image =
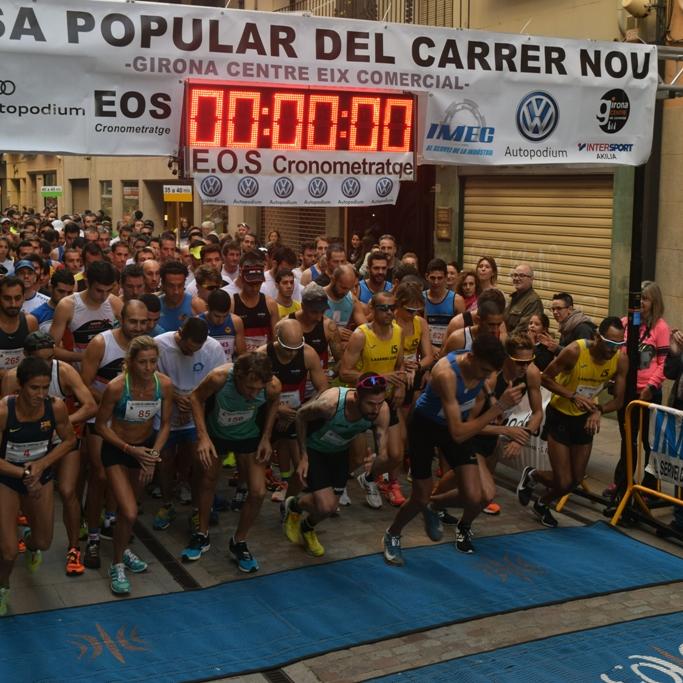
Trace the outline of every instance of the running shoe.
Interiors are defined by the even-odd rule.
[[[383,537],[383,554],[385,561],[389,564],[397,566],[403,566],[405,563],[402,553],[400,536],[393,536],[387,530]]]
[[[347,487],[344,487],[344,489],[342,493],[339,498],[339,505],[344,507],[349,506],[353,503],[352,502],[348,494],[348,492]]]
[[[192,512],[188,518],[188,524],[191,534],[199,533],[199,510],[195,508]]]
[[[95,541],[88,541],[85,552],[84,563],[85,567],[92,569],[99,569],[101,565],[100,554],[100,540]]]
[[[602,492],[602,496],[610,499],[614,498],[617,491],[617,487],[615,483],[610,483]]]
[[[380,509],[382,506],[382,498],[377,483],[373,481],[368,481],[364,472],[357,476],[357,481],[359,485],[364,491],[366,495],[366,501],[369,507],[373,509]]]
[[[438,543],[443,537],[443,524],[437,512],[433,510],[432,506],[428,505],[423,511],[423,515],[425,531],[430,540]]]
[[[81,560],[81,555],[79,547],[70,547],[66,556],[66,576],[78,576],[84,574],[85,568]]]
[[[222,462],[222,466],[225,468],[234,468],[236,465],[236,457],[234,452],[229,452],[225,457]]]
[[[304,547],[307,553],[313,557],[322,557],[326,551],[320,542],[314,529],[305,532],[300,526],[300,531]]]
[[[114,534],[116,522],[116,517],[110,518],[105,517],[102,526],[100,530],[100,538],[104,540],[112,541]]]
[[[558,522],[551,513],[549,507],[539,501],[536,501],[533,506],[533,511],[536,516],[543,525],[549,528],[555,528],[558,526]]]
[[[523,471],[516,489],[517,496],[519,501],[522,506],[527,506],[531,499],[534,487],[533,473],[535,472],[535,468],[530,466],[526,466]]]
[[[197,532],[192,535],[189,545],[181,552],[181,559],[184,561],[196,561],[200,559],[202,555],[210,549],[210,538],[209,534],[204,535],[204,534]]]
[[[0,617],[6,616],[8,609],[8,605],[10,590],[8,587],[0,587]]]
[[[232,536],[229,542],[229,551],[232,555],[238,566],[239,570],[245,573],[251,573],[256,572],[259,568],[259,564],[248,549],[246,541],[244,541],[237,543]]]
[[[138,556],[129,549],[125,549],[123,556],[123,563],[127,569],[134,573],[141,573],[146,571],[148,567],[148,563],[139,558]]]
[[[452,515],[445,509],[437,509],[436,512],[438,516],[444,526],[458,526],[459,520],[456,516]]]
[[[178,488],[177,496],[181,504],[188,505],[192,503],[192,493],[190,488],[188,484],[184,482],[181,482]]]
[[[457,550],[463,553],[470,554],[474,553],[474,547],[471,541],[472,535],[471,527],[460,524],[457,528],[456,533],[456,540],[455,545]]]
[[[27,547],[26,551],[25,556],[26,565],[28,570],[31,574],[35,573],[42,563],[43,559],[41,550],[31,550]]]
[[[153,521],[153,529],[159,531],[168,529],[170,525],[175,519],[177,513],[172,503],[167,505],[162,505],[159,509]]]
[[[157,499],[161,499],[162,497],[162,493],[161,489],[159,485],[152,485],[149,492],[152,498]]]
[[[301,520],[301,513],[298,513],[291,510],[291,505],[294,501],[296,497],[292,496],[286,499],[284,503],[283,531],[288,540],[294,544],[300,544],[304,541],[301,536],[300,526]]]
[[[21,554],[25,553],[26,549],[26,545],[24,540],[22,539],[24,538],[19,538],[18,541],[18,552]]]
[[[497,502],[492,502],[484,508],[483,511],[485,514],[493,516],[499,515],[501,512],[501,507]]]
[[[271,501],[279,503],[284,501],[287,496],[287,492],[288,486],[287,482],[281,482],[281,485],[272,493],[271,497]]]
[[[266,469],[266,486],[267,490],[271,491],[275,491],[279,489],[284,483],[279,477],[275,476],[271,468]]]
[[[230,509],[234,511],[239,511],[243,506],[246,500],[249,492],[245,489],[240,489],[238,488],[235,492],[234,496],[230,503]]]
[[[398,480],[391,480],[388,484],[385,490],[385,498],[392,506],[399,507],[405,503],[406,499],[402,492]]]
[[[130,583],[125,574],[125,566],[122,562],[111,566],[109,572],[111,581],[110,586],[112,593],[116,595],[126,595],[130,593]]]

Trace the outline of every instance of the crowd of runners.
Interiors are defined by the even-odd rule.
[[[225,505],[240,512],[228,549],[241,572],[256,572],[260,564],[247,543],[267,495],[280,505],[284,537],[316,558],[325,553],[315,529],[349,502],[347,486],[360,486],[369,507],[396,506],[396,515],[381,540],[386,562],[402,565],[401,530],[420,514],[428,537],[439,542],[446,526],[454,526],[457,551],[473,553],[472,524],[480,513],[499,514],[493,474],[498,457],[519,458],[533,438],[547,439],[550,470],[524,468],[516,495],[546,527],[558,526],[551,505],[582,481],[603,414],[623,410],[628,363],[622,317],[593,321],[575,306],[571,293],[559,292],[545,305],[535,291],[533,266],[519,262],[510,273],[499,273],[495,258],[484,255],[465,269],[437,258],[423,265],[414,253],[401,253],[392,234],[354,234],[348,249],[338,238],[325,237],[287,246],[273,230],[262,245],[247,224],[236,225],[232,233],[217,234],[211,222],[162,234],[139,214],[113,224],[100,212],[58,217],[52,213],[20,212],[13,207],[0,214],[0,433],[0,614],[7,613],[11,571],[20,552],[34,572],[53,541],[55,487],[60,497],[68,545],[64,569],[70,577],[101,567],[101,539],[113,542],[110,589],[119,596],[131,592],[129,576],[148,567],[128,546],[144,489],[159,502],[152,525],[159,534],[176,522],[179,501],[192,505],[191,530],[181,559],[195,562],[211,549],[210,527]],[[677,380],[682,368],[683,334],[665,324],[660,287],[644,282],[637,391],[642,399],[659,403],[665,374]],[[216,495],[218,481],[227,466],[234,475],[234,493],[229,501]],[[508,417],[524,403],[529,418],[522,424],[508,425]],[[610,493],[618,492],[626,475],[621,461]],[[498,289],[498,279],[510,277],[509,296]],[[683,386],[673,394],[683,405]],[[557,323],[553,335],[546,309]]]

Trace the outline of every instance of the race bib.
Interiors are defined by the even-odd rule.
[[[604,385],[602,383],[596,387],[595,386],[581,385],[577,386],[575,393],[587,399],[591,399],[598,395],[602,389]]]
[[[280,402],[293,409],[299,408],[301,404],[300,392],[298,390],[294,391],[282,392],[280,398]]]
[[[218,422],[220,426],[227,427],[233,427],[247,422],[252,419],[255,411],[254,409],[243,411],[228,411],[222,408],[219,408],[218,417]]]
[[[255,336],[251,336],[245,337],[246,348],[248,352],[253,352],[258,350],[258,348],[266,344],[267,340],[267,335],[257,335]]]
[[[465,402],[465,403],[459,405],[461,413],[464,413],[472,409],[476,401],[476,396],[475,398]],[[441,408],[438,413],[438,416],[446,420],[445,415],[443,408]]]
[[[41,459],[47,454],[49,441],[47,440],[35,442],[15,443],[8,440],[6,447],[6,460],[11,463],[21,465],[25,463]]]
[[[443,345],[446,335],[447,326],[432,324],[430,327],[430,336],[432,344],[439,346],[439,347]]]
[[[23,358],[24,356],[22,347],[18,349],[10,349],[8,350],[4,349],[0,350],[0,369],[7,370],[17,367]]]
[[[148,401],[130,400],[126,402],[125,414],[124,421],[135,423],[143,423],[157,415],[161,407],[161,400]]]
[[[336,433],[332,431],[326,431],[320,438],[321,441],[332,446],[345,447],[348,443],[348,441]]]
[[[222,337],[218,339],[225,353],[226,360],[231,361],[233,357],[235,345],[235,336],[228,336],[226,337]]]

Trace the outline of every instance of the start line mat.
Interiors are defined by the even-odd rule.
[[[683,612],[651,617],[547,638],[474,655],[470,655],[400,673],[373,679],[369,683],[449,683],[456,681],[463,683],[527,683],[534,682],[575,683],[580,680],[608,683],[673,683],[683,680]]]
[[[176,682],[215,678],[272,668],[326,652],[479,617],[651,585],[683,580],[683,560],[633,540],[602,522],[589,527],[544,530],[477,539],[475,555],[459,554],[450,543],[405,550],[406,567],[388,567],[379,554],[280,572],[199,590],[0,618],[0,681],[25,682],[137,681]]]

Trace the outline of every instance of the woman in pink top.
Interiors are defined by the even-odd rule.
[[[664,318],[664,305],[661,289],[655,282],[645,281],[642,286],[641,301],[641,323],[639,328],[637,386],[638,399],[653,403],[662,403],[662,385],[665,378],[664,365],[669,349],[670,329]],[[624,420],[626,405],[619,412],[619,425],[622,439],[620,460],[616,467],[614,475],[614,484],[609,487],[610,493],[621,492],[625,489],[626,472],[625,467],[626,445]],[[645,463],[649,460],[650,449],[648,444],[649,426],[649,410],[643,410],[643,425],[641,438],[645,454]],[[632,413],[632,422],[635,432],[639,423],[640,411],[636,409]],[[654,484],[654,477],[646,472],[643,483],[650,486]],[[637,452],[637,440],[634,433],[633,454]],[[623,318],[626,327],[627,319]]]

